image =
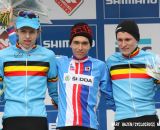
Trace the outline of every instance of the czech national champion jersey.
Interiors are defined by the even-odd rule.
[[[96,116],[96,109],[98,104],[99,98],[99,90],[103,91],[102,92],[106,93],[106,70],[105,63],[97,59],[91,58],[92,57],[87,57],[82,60],[77,60],[73,58],[69,58],[64,56],[61,56],[57,58],[58,66],[58,76],[60,81],[59,84],[59,90],[58,109],[57,127],[74,126],[82,126],[96,129],[98,128],[98,124]]]

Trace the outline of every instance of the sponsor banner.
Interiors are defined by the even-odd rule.
[[[47,5],[47,10],[49,18],[53,20],[64,20],[68,19],[66,20],[79,19],[96,19],[96,0],[88,0],[90,1],[86,0],[45,0],[45,5]],[[88,12],[90,13],[85,13]]]
[[[144,19],[149,18],[159,18],[160,7],[159,6],[159,0],[103,0],[104,2],[104,19],[109,19],[132,18],[140,18]]]
[[[93,76],[86,75],[80,74],[66,73],[64,73],[64,78],[63,82],[67,84],[80,84],[88,86],[93,86],[94,78]]]
[[[72,52],[70,48],[69,42],[70,34],[70,30],[72,25],[43,25],[42,27],[42,31],[40,39],[42,46],[43,46],[54,51],[56,55],[64,55],[71,56],[72,54]],[[93,44],[91,50],[89,51],[89,55],[93,57],[98,57],[98,54],[97,49],[98,49],[96,44],[95,44],[97,40],[96,37],[97,39],[97,26],[95,25],[90,25],[93,30]]]

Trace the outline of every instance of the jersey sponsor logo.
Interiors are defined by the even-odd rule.
[[[75,68],[71,62],[70,66],[70,70],[73,71],[75,70]]]
[[[75,74],[65,73],[64,76],[64,83],[68,84],[66,83],[71,84],[80,84],[88,86],[93,86],[94,79],[93,76],[80,74]]]
[[[84,1],[85,0],[55,0],[55,1],[59,6],[60,7],[69,15],[72,15],[80,6]]]
[[[91,68],[88,66],[86,68],[85,66],[85,71],[90,71]]]
[[[108,5],[113,4],[157,4],[158,2],[158,0],[106,0],[106,4]]]

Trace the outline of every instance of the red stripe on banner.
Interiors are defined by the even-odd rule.
[[[5,72],[4,75],[7,76],[27,76],[25,75],[32,76],[46,76],[46,72],[36,71],[26,71],[28,72],[24,71],[13,71],[11,72]]]
[[[135,74],[130,74],[130,77],[129,76],[129,74],[122,74],[112,75],[111,79],[112,77],[112,80],[125,79],[126,78],[151,78],[149,75],[145,74],[139,74],[133,73]]]

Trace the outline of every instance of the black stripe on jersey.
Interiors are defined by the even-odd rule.
[[[146,68],[146,65],[144,64],[129,64],[131,65],[127,64],[123,64],[119,65],[116,65],[111,67],[110,70],[110,71],[113,70],[122,69],[135,68]]]
[[[4,62],[4,67],[11,66],[26,66],[26,61],[11,61],[7,62]],[[49,67],[49,62],[35,61],[27,61],[27,66],[42,66]]]

